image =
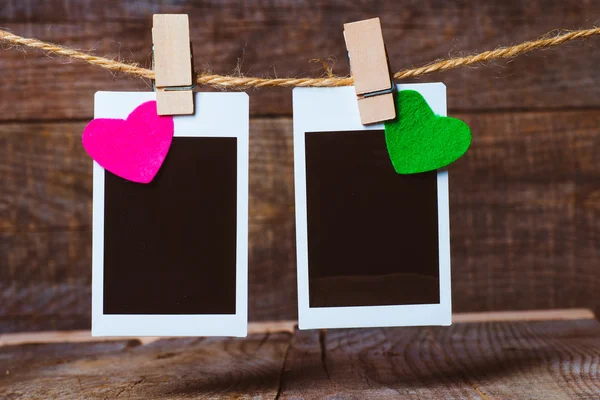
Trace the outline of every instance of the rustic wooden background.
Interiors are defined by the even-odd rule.
[[[473,311],[587,307],[600,311],[600,70],[600,38],[596,38],[502,62],[437,74],[413,82],[443,81],[448,87],[449,112],[471,125],[474,141],[467,155],[450,167],[450,190],[453,302],[455,311]],[[380,16],[393,70],[464,52],[480,51],[536,37],[557,28],[591,27],[600,20],[600,1],[565,2],[561,0],[495,2],[424,0],[257,2],[107,1],[7,0],[0,6],[0,27],[23,36],[30,36],[149,66],[150,58],[152,13],[189,13],[196,69],[264,76],[316,76],[323,73],[322,66],[309,60],[335,58],[334,74],[348,74],[342,23]],[[150,82],[113,74],[78,62],[45,56],[33,50],[9,49],[0,52],[0,332],[26,330],[87,328],[90,321],[92,163],[80,145],[80,133],[93,114],[93,92],[100,90],[150,90]],[[250,320],[296,319],[296,302],[291,101],[290,89],[251,90],[250,243]]]

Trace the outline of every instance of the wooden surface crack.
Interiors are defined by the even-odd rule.
[[[293,346],[295,338],[295,334],[289,334],[289,339],[284,355],[280,372],[278,386],[276,394],[273,400],[278,400],[280,397],[283,390],[284,378],[285,373],[285,369],[289,354]]]
[[[128,391],[134,388],[135,386],[144,382],[145,378],[142,378],[134,382],[122,389],[116,394],[115,398],[118,398],[123,392]]]
[[[271,334],[271,332],[267,332],[261,340],[258,345],[256,351],[257,354],[258,352],[268,340],[270,338]]]
[[[326,337],[326,333],[327,331],[323,329],[319,331],[319,342],[320,348],[321,362],[323,369],[327,376],[328,380],[332,380],[327,366],[327,356]]]

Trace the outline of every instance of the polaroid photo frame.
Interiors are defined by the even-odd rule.
[[[450,252],[448,178],[447,169],[412,175],[399,175],[395,173],[387,152],[383,124],[361,125],[354,87],[334,88],[296,88],[293,92],[296,221],[299,329],[444,325],[451,325]],[[446,87],[441,83],[398,85],[397,90],[415,90],[421,93],[436,114],[446,116]]]
[[[249,99],[245,93],[195,93],[195,115],[174,117],[174,136],[168,155],[154,180],[148,184],[133,183],[113,175],[94,162],[93,177],[92,336],[247,336],[248,172]],[[124,118],[139,105],[157,98],[153,92],[97,92],[95,98],[95,118]]]

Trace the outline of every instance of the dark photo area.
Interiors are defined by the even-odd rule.
[[[167,157],[155,179],[149,184],[132,183],[107,172],[105,176],[104,255],[104,314],[235,314],[236,284],[237,138],[175,137]]]
[[[440,303],[438,231],[437,172],[401,176],[395,172],[388,155],[383,129],[367,131],[309,132],[305,133],[306,159],[308,257],[310,307],[378,306],[382,305],[435,304]]]

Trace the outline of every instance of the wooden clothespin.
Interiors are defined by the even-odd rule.
[[[359,110],[362,124],[370,124],[392,119],[396,116],[393,94],[394,86],[390,74],[385,46],[379,18],[375,18],[366,20],[344,24],[344,35],[349,56],[352,75],[353,75]]]
[[[155,79],[154,86],[156,91],[157,109],[158,115],[188,115],[194,113],[193,94],[193,74],[188,14],[154,14],[153,19],[153,27],[152,31],[153,41],[153,66],[155,73]]]

